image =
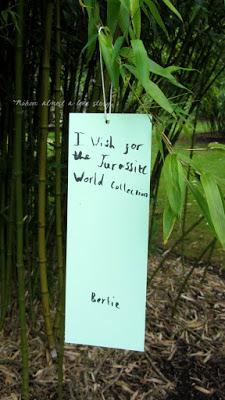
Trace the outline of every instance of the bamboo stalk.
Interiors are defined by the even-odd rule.
[[[11,291],[12,284],[11,281],[12,274],[13,252],[14,233],[15,219],[15,211],[14,213],[15,205],[15,185],[13,177],[11,177],[10,188],[10,195],[9,214],[9,218],[7,226],[7,243],[6,264],[6,282],[7,290],[6,301],[6,305],[7,307],[9,303],[10,305]]]
[[[50,306],[47,273],[46,241],[46,174],[47,152],[48,119],[48,108],[47,104],[49,92],[50,59],[51,36],[53,9],[53,1],[48,1],[46,5],[45,28],[44,46],[42,63],[41,78],[41,99],[40,122],[40,129],[41,135],[39,143],[39,175],[38,198],[38,249],[40,274],[41,294],[42,306],[46,332],[48,340],[48,344],[53,358],[56,358],[55,342],[53,334],[52,324],[50,312]]]
[[[64,282],[64,262],[63,245],[62,222],[62,201],[61,178],[61,141],[60,118],[60,107],[56,105],[60,103],[61,91],[61,81],[60,77],[61,69],[61,60],[60,56],[61,52],[60,19],[60,0],[56,0],[56,54],[55,77],[55,99],[56,103],[55,114],[55,153],[56,165],[55,188],[55,201],[56,223],[56,245],[57,257],[58,279],[58,306],[56,318],[56,332],[59,333],[59,345],[58,368],[58,396],[59,400],[63,400],[63,366],[64,344],[64,307],[65,303],[64,296],[65,289]]]
[[[19,307],[20,329],[21,350],[22,362],[22,397],[24,400],[28,400],[29,396],[29,378],[28,355],[27,324],[26,326],[25,297],[25,283],[24,270],[23,253],[24,249],[23,226],[23,204],[22,181],[22,149],[23,127],[23,113],[21,105],[17,104],[15,111],[15,130],[14,153],[14,163],[16,206],[16,260],[18,279],[18,291]],[[19,0],[18,5],[18,22],[19,28],[16,33],[16,48],[15,71],[15,77],[16,99],[22,99],[23,67],[23,37],[24,15],[24,0]]]
[[[64,282],[64,267],[63,246],[62,223],[62,201],[61,178],[61,141],[60,118],[60,107],[56,105],[55,112],[55,151],[56,169],[55,174],[55,202],[56,224],[56,246],[57,258],[58,276],[59,298],[58,318],[56,318],[56,322],[59,322],[59,317],[63,311],[62,307],[63,303],[62,299]],[[61,78],[60,80],[61,67],[60,50],[61,52],[60,35],[60,4],[59,0],[57,0],[56,5],[56,55],[55,78],[55,98],[56,104],[60,104],[61,88]],[[55,328],[58,329],[59,327],[58,323],[56,323]]]
[[[5,292],[6,287],[5,283],[5,276],[6,272],[5,267],[5,222],[3,216],[3,211],[5,207],[5,182],[4,175],[2,175],[0,170],[0,183],[1,181],[0,188],[0,325],[2,322],[3,314],[4,314]]]
[[[7,176],[6,172],[7,158],[7,134],[9,111],[9,105],[7,104],[2,111],[5,116],[4,120],[4,124],[3,133],[1,140],[2,150],[0,153],[0,325],[4,324],[3,323],[5,313],[7,289],[6,282],[6,233],[7,225],[6,221],[4,217],[5,212],[5,208],[7,204]]]
[[[0,332],[4,325],[6,315],[8,306],[10,301],[11,291],[11,284],[12,262],[13,249],[14,215],[14,208],[15,204],[14,199],[14,189],[15,183],[11,176],[9,194],[10,192],[9,208],[8,219],[6,227],[6,260],[5,258],[6,267],[5,276],[1,283],[5,286],[2,291],[2,306],[1,304],[2,309],[0,321]]]
[[[12,141],[10,133],[13,129],[15,122],[13,119],[14,111],[14,107],[9,107],[9,111],[7,117],[7,124],[6,129],[7,135],[6,139],[7,143],[6,147],[7,157],[6,164],[7,162],[8,170],[12,172],[7,176],[7,183],[8,189],[6,193],[7,198],[9,198],[7,218],[6,233],[6,273],[5,280],[6,284],[5,293],[5,304],[4,306],[2,326],[3,327],[7,311],[10,304],[12,291],[12,266],[15,265],[15,251],[14,242],[15,244],[15,181],[15,177],[14,172],[15,168],[14,163],[15,161],[13,156],[14,150],[14,137]],[[0,328],[1,331],[1,325]]]

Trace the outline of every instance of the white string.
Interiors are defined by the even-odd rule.
[[[99,47],[100,53],[100,66],[101,76],[102,86],[103,96],[104,110],[105,122],[108,123],[111,121],[107,118],[107,107],[106,98],[105,87],[104,78],[103,63],[101,49],[100,45]],[[110,93],[109,110],[109,115],[111,114],[112,106],[112,85],[111,83],[110,89]],[[105,28],[103,26],[99,28],[98,33],[99,34],[100,34],[101,30]]]
[[[111,82],[110,91],[110,97],[109,110],[109,114],[111,114],[112,108],[112,95],[113,87]]]

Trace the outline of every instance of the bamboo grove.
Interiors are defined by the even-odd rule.
[[[20,332],[23,379],[22,398],[29,399],[28,339],[30,330],[36,332],[38,319],[42,320],[42,329],[46,337],[46,344],[53,359],[58,361],[59,381],[59,397],[62,398],[62,373],[64,322],[64,298],[66,219],[67,169],[68,116],[70,112],[103,112],[101,80],[99,66],[98,30],[100,25],[109,25],[111,31],[118,36],[112,10],[110,15],[106,1],[96,1],[74,2],[70,0],[40,1],[2,1],[0,13],[0,40],[1,52],[0,75],[0,330],[4,329],[11,315],[19,310],[18,328]],[[162,108],[143,88],[139,80],[129,73],[123,79],[119,77],[113,95],[113,111],[126,113],[144,111],[152,114],[157,127],[158,149],[152,170],[151,187],[153,221],[157,198],[157,193],[163,162],[171,146],[175,144],[187,119],[197,111],[211,87],[221,76],[225,69],[224,26],[225,13],[221,0],[195,2],[191,0],[176,2],[182,20],[161,1],[143,2],[141,29],[141,37],[149,57],[162,67],[151,73],[152,82],[160,87],[173,106],[175,117]],[[107,91],[109,90],[111,76],[105,71]],[[170,70],[163,69],[172,65],[184,67]],[[127,25],[132,24],[134,19],[128,18]],[[123,56],[127,54],[124,49]]]

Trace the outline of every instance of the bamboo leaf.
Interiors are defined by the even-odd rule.
[[[209,210],[210,215],[216,234],[224,249],[225,249],[225,211],[224,207],[223,200],[217,184],[214,178],[209,174],[201,174],[201,181],[206,198]]]
[[[153,73],[164,78],[168,80],[174,85],[183,89],[188,90],[185,86],[178,82],[176,78],[171,73],[172,69],[174,69],[174,71],[178,71],[184,68],[173,66],[172,66],[164,68],[157,63],[155,62],[147,56],[148,60],[147,60],[149,72]],[[129,60],[130,63],[134,64],[135,62],[134,53],[132,48],[125,47],[121,49],[120,54],[123,57]]]
[[[122,47],[120,51],[120,55],[124,58],[125,58],[132,64],[134,64],[134,54],[132,48],[126,47]]]
[[[139,0],[130,0],[130,5],[131,19],[134,31],[136,38],[140,39],[141,27],[141,12],[140,7]]]
[[[121,5],[129,12],[130,8],[130,0],[120,0]]]
[[[149,78],[149,59],[145,48],[142,41],[137,39],[138,40],[132,40],[131,42],[134,55],[134,62],[136,67],[136,71],[137,77],[144,88],[149,95],[163,108],[170,113],[173,113],[173,109],[169,101],[164,94],[160,88],[153,82]]]
[[[102,30],[98,35],[99,39],[100,48],[105,64],[111,79],[111,80],[115,79],[113,77],[113,72],[111,60],[112,60],[113,46],[112,41],[109,34],[108,33],[104,34]]]
[[[163,213],[163,238],[164,244],[166,244],[171,234],[175,223],[177,218],[170,206],[168,202]]]
[[[114,87],[117,88],[119,83],[119,65],[117,62],[117,55],[119,52],[119,48],[122,44],[122,42],[121,37],[118,41],[116,48],[114,49],[112,42],[112,38],[109,32],[106,28],[104,28],[105,34],[102,29],[99,33],[99,40],[100,48],[106,67],[111,81]]]
[[[117,57],[119,56],[122,45],[124,41],[124,36],[119,36],[116,40],[113,47],[113,58],[116,60]]]
[[[171,66],[166,67],[167,72],[171,73],[176,72],[181,70],[184,71],[189,71],[187,72],[195,71],[200,72],[197,69],[191,68],[182,67],[173,65]]]
[[[194,4],[192,8],[192,12],[190,16],[190,23],[192,23],[199,14],[202,8],[200,5],[201,4]]]
[[[176,78],[173,76],[171,72],[173,67],[174,67],[174,71],[177,71],[181,69],[180,67],[173,66],[164,68],[149,58],[149,68],[150,72],[163,77],[167,79],[174,85],[181,88],[188,90],[185,86],[178,82]]]
[[[185,176],[184,170],[182,165],[180,161],[177,159],[178,178],[179,181],[180,197],[181,204],[180,215],[181,217],[181,214],[183,207],[185,196],[186,185]]]
[[[153,99],[156,103],[157,103],[164,109],[168,112],[171,113],[174,111],[171,105],[171,104],[162,91],[155,83],[150,80],[147,80],[143,82],[143,86],[146,91]]]
[[[20,35],[21,31],[20,33],[20,28],[18,22],[18,17],[17,13],[14,12],[9,9],[8,8],[8,12],[11,16],[14,24],[16,28]]]
[[[130,19],[129,2],[123,1],[121,0],[120,10],[119,15],[119,25],[121,29],[126,38],[127,36],[129,31]]]
[[[89,44],[87,48],[87,59],[90,60],[95,50],[97,38],[95,35],[96,35],[97,25],[100,19],[99,10],[99,5],[97,1],[95,0],[85,0],[85,5],[88,15],[88,42]]]
[[[123,64],[122,67],[124,67],[130,72],[138,79],[138,77],[136,69],[134,66],[127,64]]]
[[[152,15],[156,22],[162,30],[163,30],[167,37],[168,37],[168,32],[164,23],[157,8],[155,4],[152,0],[145,0],[145,2],[149,8],[150,11]]]
[[[196,181],[194,182],[189,181],[188,184],[188,186],[191,192],[202,212],[202,213],[206,220],[211,231],[215,234],[215,230],[213,225],[209,211],[208,205],[204,196],[201,190],[199,185]]]
[[[169,203],[169,204],[175,215],[177,215],[177,211],[179,207],[179,197],[178,180],[178,176],[177,172],[175,175],[175,168],[173,168],[174,156],[169,154],[166,158],[164,164],[163,169],[163,173],[166,190],[167,195]]]
[[[162,159],[163,161],[164,159],[164,154],[162,141],[161,132],[160,134],[161,130],[157,129],[156,134],[155,134],[158,150],[160,152]]]
[[[183,206],[185,188],[184,173],[182,167],[180,163],[177,159],[177,154],[169,154],[166,158],[163,168],[164,184],[165,182],[166,191],[170,207],[175,215],[177,217],[181,217]]]
[[[89,50],[88,50],[90,53],[87,57],[88,59],[90,58],[90,54],[92,53],[93,49],[94,47],[95,49],[97,38],[98,38],[98,34],[96,33],[91,36],[93,37],[90,37],[87,43],[83,48],[81,52],[82,53],[84,53],[86,49],[91,49]]]
[[[132,40],[131,43],[133,51],[134,57],[134,63],[136,67],[138,76],[140,81],[143,83],[145,81],[149,79],[148,57],[146,50],[142,41],[140,40]]]
[[[170,0],[162,0],[167,7],[183,22],[182,16],[181,15],[171,2]]]
[[[118,21],[120,9],[120,0],[108,0],[107,3],[107,25],[109,28],[112,35],[113,36],[115,32]]]

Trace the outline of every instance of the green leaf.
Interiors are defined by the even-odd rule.
[[[14,24],[18,32],[21,33],[20,28],[18,22],[19,22],[18,19],[19,21],[19,16],[18,14],[14,12],[9,9],[8,12],[11,16]]]
[[[142,84],[144,88],[149,95],[149,96],[153,98],[153,100],[157,103],[164,109],[168,112],[171,113],[174,111],[171,105],[171,104],[162,91],[155,83],[148,79],[149,80],[143,81],[143,83]]]
[[[190,16],[190,23],[192,23],[199,14],[202,9],[203,8],[199,5],[201,4],[193,4],[193,5]]]
[[[130,17],[129,2],[123,1],[121,0],[121,2],[119,14],[119,25],[121,29],[121,30],[125,36],[126,38],[127,36],[129,31],[130,21]]]
[[[188,186],[191,192],[202,212],[202,213],[206,220],[211,231],[215,234],[214,226],[213,226],[209,211],[208,205],[206,201],[205,197],[204,197],[199,184],[195,181],[193,182],[189,181],[188,184]]]
[[[188,68],[176,66],[171,65],[173,66],[170,66],[166,67],[167,72],[172,73],[180,70],[185,71],[192,72],[190,71],[195,71],[200,72],[196,69],[192,68]]]
[[[8,22],[8,14],[9,16],[8,10],[4,10],[0,12],[2,13],[0,14],[2,19],[5,25],[6,24],[7,26]]]
[[[112,38],[107,28],[104,28],[105,34],[102,29],[98,36],[99,36],[99,40],[100,48],[110,79],[113,85],[113,87],[117,88],[119,83],[119,64],[117,61],[117,57],[119,52],[119,48],[122,44],[121,36],[120,39],[119,37],[115,50],[112,43]]]
[[[169,203],[172,210],[176,217],[181,217],[183,207],[185,188],[185,178],[183,170],[181,163],[177,159],[177,154],[169,154],[166,158],[164,163],[163,170],[164,182]]]
[[[171,2],[170,0],[162,0],[167,7],[183,22],[183,21],[182,17],[178,11]]]
[[[137,39],[131,41],[132,46],[134,55],[134,63],[136,67],[136,71],[137,77],[144,88],[149,95],[163,108],[170,113],[173,113],[173,109],[169,101],[164,94],[160,88],[153,82],[149,78],[149,59],[145,48],[142,41]]]
[[[124,36],[119,36],[116,40],[113,47],[114,47],[113,50],[113,56],[115,60],[118,56],[119,56],[123,42],[124,42]]]
[[[92,49],[95,48],[97,39],[98,38],[98,34],[96,33],[91,36],[93,37],[90,37],[88,41],[84,47],[83,48],[81,52],[81,53],[86,52],[84,51],[88,49],[91,48],[90,53],[90,54],[92,53]],[[90,57],[88,56],[87,58],[89,59]]]
[[[140,7],[139,0],[130,0],[130,6],[131,18],[132,24],[136,38],[140,39],[141,27],[141,12]]]
[[[85,0],[85,4],[88,15],[88,38],[87,55],[87,59],[90,60],[95,50],[97,38],[96,34],[97,30],[97,26],[99,22],[100,18],[99,13],[99,5],[97,1],[95,0]]]
[[[134,66],[127,64],[123,64],[122,67],[123,69],[124,67],[130,72],[138,79],[138,77],[136,69]]]
[[[153,73],[166,79],[170,81],[170,83],[176,86],[186,90],[190,90],[178,82],[176,78],[172,75],[170,71],[174,68],[174,72],[184,68],[174,66],[166,67],[165,68],[161,66],[155,62],[147,56],[148,60],[146,61],[148,64],[148,68],[149,72]],[[130,63],[134,64],[135,62],[134,54],[133,49],[126,47],[125,47],[121,49],[120,54],[123,57],[129,60]]]
[[[181,204],[180,213],[180,217],[182,212],[185,197],[186,183],[186,178],[183,167],[180,161],[177,158],[177,160],[178,178],[179,182],[180,198]]]
[[[115,32],[118,21],[120,9],[120,0],[108,0],[107,3],[107,25],[109,28],[112,35],[113,36]]]
[[[148,58],[146,50],[142,41],[140,40],[132,40],[131,43],[133,51],[134,57],[134,63],[136,67],[139,80],[140,80],[142,84],[143,82],[149,79],[149,75]]]
[[[160,129],[157,125],[157,129],[155,134],[158,150],[160,152],[163,162],[164,160],[164,154],[162,140],[161,133],[162,129]]]
[[[163,77],[167,79],[174,85],[181,88],[188,90],[186,87],[179,83],[176,79],[171,73],[171,69],[174,67],[177,72],[181,68],[173,66],[169,67],[163,67],[158,64],[151,59],[149,57],[149,68],[150,72]]]
[[[120,0],[121,5],[129,12],[130,8],[130,0]]]
[[[170,206],[168,202],[163,213],[163,238],[164,244],[166,244],[171,234],[175,223],[177,218]]]
[[[127,47],[123,47],[122,49],[121,47],[120,54],[121,56],[127,59],[130,63],[134,64],[134,54],[132,48]]]
[[[168,37],[168,32],[164,23],[157,8],[155,4],[152,0],[145,0],[145,2],[149,8],[150,11],[156,22],[162,30],[163,30],[167,37]]]
[[[224,249],[225,249],[225,211],[223,202],[220,191],[216,182],[214,178],[209,174],[201,174],[201,181],[206,198],[209,210],[210,215],[216,234]]]

